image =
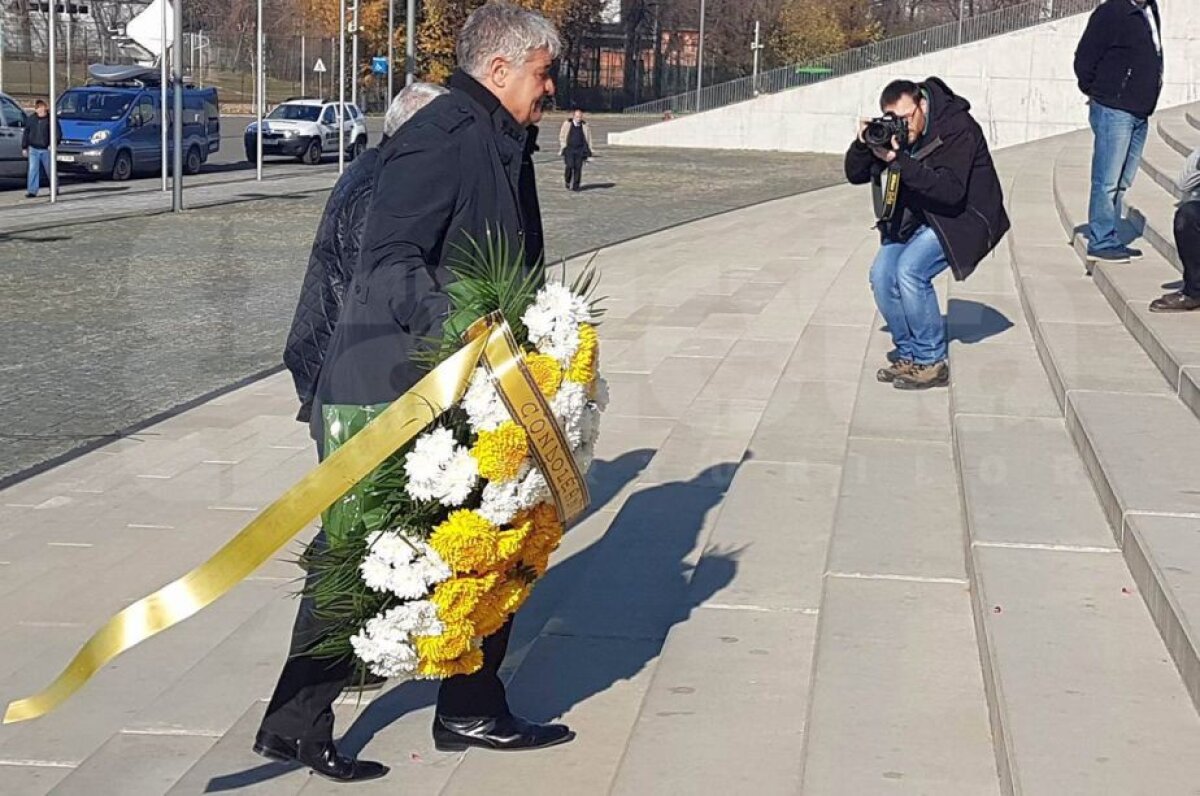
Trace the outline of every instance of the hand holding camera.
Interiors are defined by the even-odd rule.
[[[870,147],[875,156],[886,163],[890,163],[896,158],[901,146],[901,142],[908,142],[908,121],[890,113],[879,117],[860,120],[858,140]]]

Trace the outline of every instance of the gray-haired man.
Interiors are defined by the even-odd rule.
[[[367,405],[393,402],[424,374],[411,355],[422,340],[439,335],[449,307],[445,289],[454,279],[447,266],[458,245],[504,235],[532,269],[543,255],[542,230],[532,159],[543,100],[555,92],[550,67],[562,49],[558,33],[544,17],[506,2],[491,2],[472,12],[458,38],[458,70],[449,80],[450,93],[431,102],[382,147],[358,262],[341,313],[318,376],[315,404]],[[332,702],[348,681],[354,664],[310,657],[302,650],[289,660],[255,745],[260,754],[298,761],[329,777],[347,781],[382,776],[384,767],[339,756],[332,742]],[[433,728],[434,745],[442,751],[460,751],[472,746],[498,750],[534,749],[570,741],[575,735],[564,725],[540,725],[512,714],[499,673],[511,630],[511,621],[483,642],[484,663],[478,672],[442,681]]]

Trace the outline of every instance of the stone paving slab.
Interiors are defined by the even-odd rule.
[[[157,735],[120,733],[113,736],[92,756],[55,787],[51,792],[55,796],[93,796],[97,794],[118,792],[123,796],[160,796],[171,788],[190,767],[216,743],[216,737],[189,735]],[[130,765],[131,760],[140,763],[135,767]]]
[[[1129,571],[1116,551],[1105,553],[975,547],[974,553],[985,625],[1000,704],[1013,792],[1034,794],[1099,793],[1199,793],[1193,749],[1200,740],[1200,722],[1191,704],[1182,698],[1179,677],[1147,617],[1145,607],[1134,592]],[[1086,736],[1086,743],[1072,742]]]
[[[803,723],[794,719],[806,713],[817,617],[790,611],[751,611],[701,609],[685,624],[675,627],[669,639],[672,654],[659,663],[611,792],[632,795],[675,792],[716,793],[798,794],[802,768]],[[687,766],[665,766],[662,761],[689,761]],[[725,674],[714,679],[714,670]]]
[[[886,793],[958,796],[999,794],[968,592],[964,582],[950,583],[829,577],[822,606],[808,724],[802,792],[813,796]]]

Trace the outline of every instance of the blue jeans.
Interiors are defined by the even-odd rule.
[[[41,149],[28,147],[28,167],[26,192],[30,195],[36,195],[40,188],[40,172],[44,168],[48,176],[51,168],[50,153],[48,149]]]
[[[1123,196],[1134,180],[1140,162],[1148,131],[1148,120],[1091,101],[1088,120],[1094,133],[1094,147],[1091,169],[1091,182],[1088,218],[1088,251],[1097,251],[1122,247],[1122,243],[1117,234],[1117,225]]]
[[[945,326],[932,281],[949,266],[940,242],[932,228],[923,225],[905,244],[886,242],[878,252],[870,271],[870,280],[877,307],[887,323],[899,358],[926,365],[947,359],[947,348]]]

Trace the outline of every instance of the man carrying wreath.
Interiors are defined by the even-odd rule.
[[[523,249],[527,268],[537,268],[543,255],[542,225],[532,163],[543,100],[555,92],[550,67],[562,48],[554,26],[540,15],[497,0],[477,9],[466,21],[456,46],[459,68],[449,80],[450,93],[431,102],[383,146],[359,261],[317,383],[316,404],[387,404],[407,392],[425,373],[412,356],[422,341],[439,337],[450,305],[445,290],[453,278],[448,267],[459,247],[505,235],[512,250]],[[340,755],[332,742],[333,701],[352,678],[355,663],[349,659],[332,660],[308,654],[322,636],[321,621],[310,598],[300,606],[289,656],[256,739],[255,750],[269,758],[296,761],[333,780],[352,781],[383,777],[386,766]],[[472,746],[501,750],[532,749],[568,742],[575,736],[566,726],[535,724],[512,714],[498,673],[510,638],[511,620],[483,641],[483,667],[475,673],[442,680],[433,728],[435,746],[456,751]]]

